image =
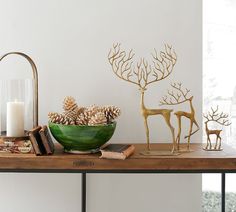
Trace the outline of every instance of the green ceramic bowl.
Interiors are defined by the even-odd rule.
[[[65,152],[74,153],[91,153],[99,151],[99,148],[103,145],[108,141],[109,141],[112,136],[114,133],[116,126],[116,122],[106,125],[91,126],[69,125],[65,125],[57,124],[49,122],[49,128],[53,136],[64,148]]]

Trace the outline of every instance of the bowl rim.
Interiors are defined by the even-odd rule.
[[[108,124],[102,125],[68,125],[60,124],[48,121],[48,125],[50,126],[50,124],[57,125],[57,126],[70,127],[104,127],[116,125],[117,123],[118,122],[114,121]]]

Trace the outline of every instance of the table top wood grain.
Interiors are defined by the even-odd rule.
[[[194,144],[191,144],[192,152],[184,153],[173,156],[144,156],[139,153],[146,148],[146,144],[135,144],[135,153],[129,158],[125,160],[115,160],[99,159],[100,153],[85,155],[77,155],[64,153],[62,147],[56,144],[56,150],[54,155],[48,156],[36,156],[32,154],[12,154],[0,153],[0,171],[8,172],[105,172],[109,173],[118,172],[124,173],[139,172],[182,172],[236,172],[236,149],[229,146],[224,145],[224,150],[215,152],[213,151],[207,152],[202,149],[202,144],[198,143]],[[170,144],[152,144],[152,150],[161,150],[170,149]]]

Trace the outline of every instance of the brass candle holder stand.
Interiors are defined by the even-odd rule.
[[[21,52],[10,52],[0,57],[0,62],[7,57],[11,55],[17,55],[22,57],[26,59],[30,64],[32,69],[33,77],[34,88],[33,95],[33,124],[32,122],[33,127],[39,126],[38,125],[38,74],[36,66],[33,60],[27,55]],[[4,140],[5,141],[13,142],[20,139],[24,140],[28,140],[28,137],[26,129],[25,131],[25,135],[16,137],[12,136],[7,136],[6,131],[1,131],[0,139]]]

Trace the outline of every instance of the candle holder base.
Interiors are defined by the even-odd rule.
[[[0,139],[2,139],[4,141],[10,141],[12,142],[22,140],[29,140],[28,131],[25,131],[23,136],[16,137],[12,136],[7,136],[6,131],[1,131]]]

